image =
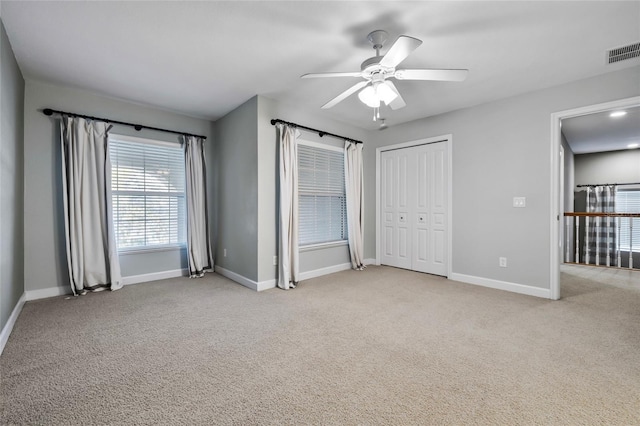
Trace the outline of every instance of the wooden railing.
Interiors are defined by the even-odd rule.
[[[637,227],[640,226],[640,220],[634,220],[640,218],[640,213],[602,213],[568,212],[565,215],[565,263],[579,263],[621,268],[626,267],[633,269],[634,260],[633,251],[634,243],[640,247],[640,241],[633,242],[634,221]],[[622,218],[628,218],[629,242],[629,249],[620,247],[620,238],[622,227]],[[600,226],[595,226],[595,235],[590,235],[589,230],[590,224],[600,220]],[[591,248],[595,238],[595,251]],[[605,247],[601,247],[601,242],[604,238]],[[582,228],[580,218],[584,218]],[[605,230],[601,230],[603,222]],[[619,237],[613,238],[614,234]]]

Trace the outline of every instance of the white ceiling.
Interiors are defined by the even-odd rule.
[[[628,113],[621,117],[610,117],[611,111],[591,114],[567,119],[562,121],[562,132],[573,152],[578,154],[629,149],[628,145],[632,143],[640,143],[640,107],[622,109]]]
[[[26,78],[48,81],[214,120],[224,115],[257,94],[315,111],[321,115],[368,129],[378,128],[371,120],[372,111],[353,96],[330,110],[320,110],[322,105],[355,82],[351,79],[298,79],[304,72],[359,71],[360,63],[375,53],[365,38],[371,30],[384,29],[391,35],[388,45],[403,33],[423,40],[423,44],[398,68],[469,68],[469,78],[463,82],[396,82],[408,106],[398,111],[382,110],[389,126],[640,64],[639,58],[605,66],[605,50],[640,41],[640,1],[469,2],[451,1],[400,2],[396,1],[174,2],[146,1],[108,2],[3,1],[0,13],[21,69]]]

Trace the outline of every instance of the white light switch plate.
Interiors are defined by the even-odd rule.
[[[514,197],[513,200],[513,207],[518,208],[522,208],[526,207],[526,197]]]

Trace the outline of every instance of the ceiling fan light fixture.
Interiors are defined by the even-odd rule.
[[[380,105],[380,99],[378,96],[374,87],[369,85],[357,94],[359,98],[363,103],[372,108],[378,108]]]
[[[376,85],[376,93],[379,99],[385,103],[385,105],[389,105],[391,102],[397,98],[398,94],[391,89],[388,85],[383,82]]]
[[[399,96],[398,94],[386,84],[383,82],[376,82],[371,85],[369,85],[359,92],[358,97],[363,103],[372,108],[379,108],[382,101],[387,105],[388,105]]]

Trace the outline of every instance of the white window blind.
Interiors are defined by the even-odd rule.
[[[114,225],[118,249],[144,249],[180,245],[186,242],[185,166],[183,149],[177,144],[133,142],[134,141],[113,137],[109,139],[110,158],[112,165],[112,194]]]
[[[620,250],[629,251],[632,242],[632,248],[634,252],[640,252],[640,218],[624,218],[619,218],[620,222]],[[640,189],[617,189],[615,200],[615,210],[619,213],[640,213]],[[633,231],[632,240],[629,227],[631,219],[633,222]]]
[[[342,150],[335,150],[309,145],[301,141],[298,145],[299,209],[299,245],[304,246],[346,240],[347,236],[346,201],[344,169],[344,155]]]

